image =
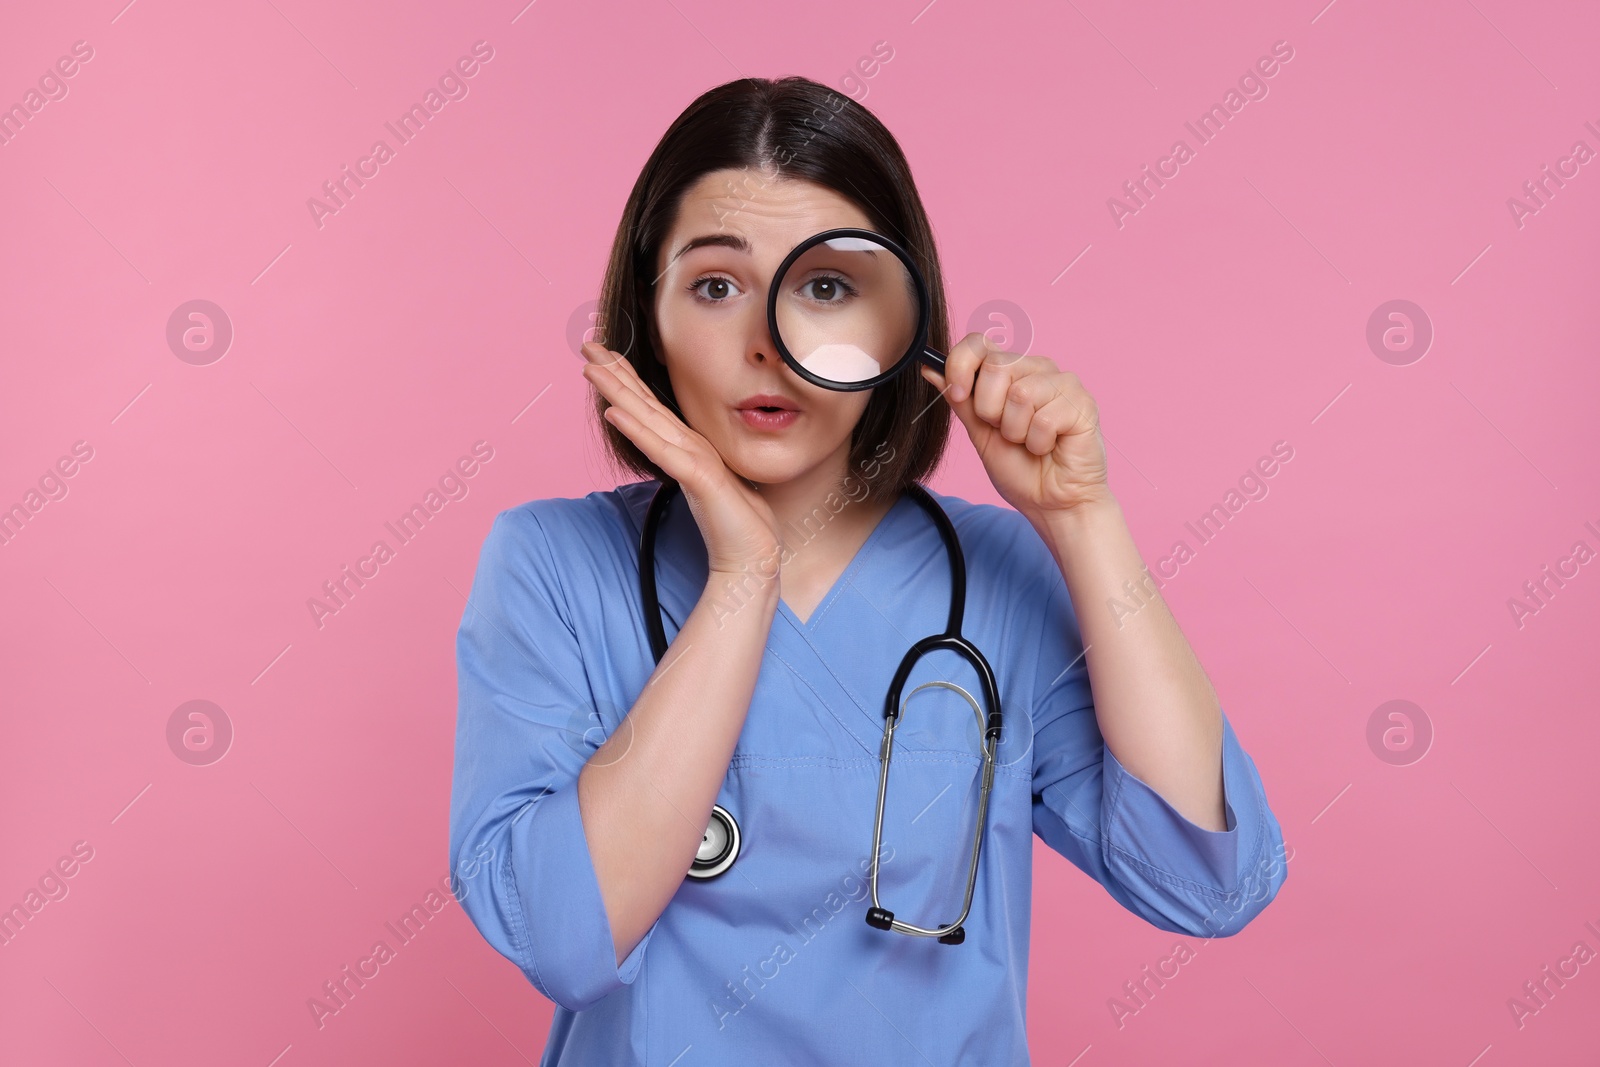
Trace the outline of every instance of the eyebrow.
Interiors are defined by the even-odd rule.
[[[690,251],[704,246],[721,246],[730,248],[747,255],[752,254],[752,249],[748,240],[741,235],[733,233],[721,233],[698,236],[689,240],[669,259],[669,264]]]

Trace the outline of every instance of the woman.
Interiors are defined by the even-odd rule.
[[[610,452],[640,480],[578,499],[539,499],[499,514],[487,538],[458,640],[460,700],[449,848],[463,906],[488,941],[558,1005],[543,1063],[1026,1063],[1025,1012],[1033,833],[1102,884],[1117,902],[1161,929],[1204,937],[1234,934],[1267,904],[1284,880],[1282,838],[1254,765],[1233,734],[1208,680],[1148,577],[1108,484],[1095,404],[1077,378],[1043,357],[999,353],[978,333],[951,347],[934,238],[898,144],[865,108],[805,78],[739,80],[706,92],[674,122],[646,164],[625,208],[603,285],[598,319],[613,329],[583,351]],[[963,944],[868,925],[885,694],[908,647],[945,627],[953,584],[938,529],[909,491],[938,464],[954,411],[1009,509],[932,493],[957,530],[967,567],[964,634],[991,662],[1005,718]],[[943,376],[926,366],[865,391],[832,391],[803,380],[778,357],[765,318],[766,289],[787,252],[813,233],[848,225],[888,235],[910,251],[932,290],[931,346],[949,354]],[[881,905],[912,925],[942,929],[963,907],[981,781],[980,718],[947,681],[976,696],[983,685],[970,661],[942,648],[920,660],[904,685],[877,861]],[[677,487],[658,529],[655,570],[668,650],[657,664],[641,607],[639,557],[646,512],[663,481]],[[714,878],[689,877],[712,830],[715,804],[739,828],[734,863]]]

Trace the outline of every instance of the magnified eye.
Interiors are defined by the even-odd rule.
[[[837,275],[821,275],[804,282],[800,289],[801,293],[818,303],[827,304],[840,304],[859,294],[858,290],[846,279]]]

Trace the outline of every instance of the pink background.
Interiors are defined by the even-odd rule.
[[[1581,140],[1600,151],[1595,9],[1579,2],[1118,4],[813,3],[751,7],[709,3],[404,5],[109,0],[19,7],[0,36],[0,105],[18,101],[80,39],[94,54],[1,150],[0,507],[18,503],[78,440],[94,454],[0,551],[4,742],[0,747],[0,907],[18,903],[79,840],[94,853],[0,953],[0,1060],[8,1064],[515,1064],[538,1061],[552,1008],[451,904],[320,1030],[306,1003],[444,878],[455,708],[454,638],[482,540],[495,513],[526,500],[609,488],[568,328],[596,286],[624,198],[659,133],[698,92],[737,76],[803,73],[862,98],[903,143],[940,239],[956,332],[991,299],[1023,309],[994,334],[1079,373],[1101,406],[1116,490],[1151,566],[1279,440],[1295,455],[1164,590],[1262,774],[1294,859],[1279,899],[1237,938],[1207,943],[1147,926],[1039,843],[1029,1029],[1038,1063],[1593,1064],[1600,964],[1590,963],[1519,1028],[1506,1002],[1600,929],[1600,863],[1595,847],[1600,562],[1589,562],[1519,627],[1506,602],[1580,540],[1600,550],[1595,427],[1599,162],[1590,162],[1520,227],[1506,203]],[[456,99],[319,228],[305,205],[479,39],[494,51]],[[306,604],[481,439],[494,457],[339,613],[316,625]],[[235,329],[227,354],[203,367],[178,359],[165,337],[173,310],[195,298],[219,304]],[[1393,366],[1367,345],[1368,317],[1395,298],[1419,304],[1435,333],[1421,360]],[[191,766],[167,740],[174,709],[197,698],[220,706],[234,733],[223,760]],[[1209,145],[1184,129],[1280,40],[1294,54]],[[1196,155],[1119,229],[1106,203],[1183,136]],[[1182,940],[1197,956],[1119,1029],[1107,1002]],[[1414,702],[1433,736],[1394,757],[1367,739],[1374,710],[1395,699]],[[960,425],[936,489],[998,502]],[[870,79],[845,80],[879,40],[894,52]]]

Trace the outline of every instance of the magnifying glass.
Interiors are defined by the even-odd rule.
[[[867,389],[884,383],[915,363],[926,363],[943,374],[946,357],[926,345],[931,303],[925,280],[907,252],[890,238],[864,228],[835,228],[815,234],[796,246],[781,264],[768,291],[767,311],[770,334],[783,359],[801,378],[825,388],[847,391]]]

